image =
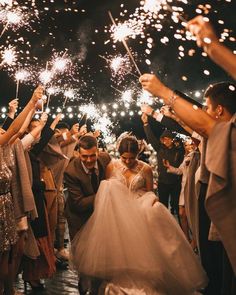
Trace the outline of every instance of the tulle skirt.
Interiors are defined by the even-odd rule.
[[[88,276],[100,278],[109,281],[117,286],[123,286],[131,289],[130,282],[143,282],[143,287],[146,283],[146,288],[152,288],[153,292],[139,294],[175,294],[188,295],[206,285],[207,279],[198,258],[193,252],[182,231],[174,218],[162,204],[158,202],[154,193],[150,192],[145,193],[131,192],[126,186],[115,179],[110,179],[101,182],[97,195],[96,195],[94,212],[83,228],[78,233],[72,242],[71,251],[71,259],[74,266],[78,272]],[[158,290],[161,293],[155,293],[154,290]]]

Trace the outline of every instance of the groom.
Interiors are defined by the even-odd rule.
[[[68,197],[66,201],[65,213],[68,223],[70,237],[71,241],[75,235],[86,222],[91,215],[93,211],[94,199],[100,183],[105,177],[105,173],[106,167],[111,160],[109,154],[105,152],[99,152],[97,140],[93,135],[86,135],[81,137],[78,143],[78,149],[79,155],[70,162],[64,174],[64,178],[66,186],[68,189]],[[96,294],[95,285],[88,277],[81,276],[79,284],[79,290],[81,295],[86,294]]]

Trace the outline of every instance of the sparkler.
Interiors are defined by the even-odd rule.
[[[64,72],[67,68],[67,67],[71,62],[70,58],[67,55],[67,48],[64,53],[63,53],[61,57],[57,52],[54,56],[55,56],[53,61],[52,70],[56,72],[60,72],[58,73]]]
[[[5,6],[5,5],[12,6],[12,0],[0,0],[0,5]]]
[[[111,130],[112,122],[108,116],[104,114],[104,115],[97,120],[98,121],[94,123],[94,127],[96,131],[97,130],[101,131],[103,135],[105,138],[109,136],[110,136],[111,132]]]
[[[137,102],[137,106],[141,106],[143,104],[147,104],[152,105],[153,103],[153,97],[148,91],[144,90],[142,90],[142,92],[140,96],[138,98]]]
[[[86,123],[88,118],[90,118],[92,120],[96,120],[96,119],[98,120],[101,116],[99,111],[93,103],[91,103],[84,105],[80,106],[79,110],[84,114],[86,114],[86,120],[85,125]]]
[[[141,72],[138,67],[130,50],[125,40],[125,37],[127,37],[127,36],[125,33],[122,38],[120,34],[118,35],[120,35],[120,39],[119,39],[123,44],[129,56],[135,67],[137,71],[140,76],[142,75]],[[114,26],[117,27],[116,23],[110,11],[108,11],[109,16]]]
[[[20,12],[18,11],[7,11],[5,17],[6,21],[6,25],[4,27],[0,35],[0,39],[1,38],[7,29],[9,25],[17,25],[17,24],[19,25],[22,19],[22,16]]]
[[[147,13],[149,12],[153,14],[157,15],[161,9],[165,9],[169,11],[173,14],[173,17],[177,18],[183,22],[183,23],[187,23],[187,20],[177,12],[168,4],[166,0],[146,0],[144,3],[143,7],[142,7],[145,12]]]
[[[69,99],[74,98],[74,91],[71,89],[67,89],[69,90],[66,90],[64,94],[65,98],[63,103],[62,110],[63,111],[65,107],[68,100]]]
[[[53,87],[51,87],[46,90],[48,94],[47,102],[46,109],[50,108],[49,107],[50,100],[51,96],[52,95],[56,93],[57,89]]]
[[[18,98],[19,88],[20,82],[24,80],[25,80],[28,75],[28,73],[24,70],[18,70],[20,71],[16,72],[15,77],[17,83],[16,84],[16,91],[15,98]]]
[[[10,66],[14,64],[16,60],[16,51],[14,47],[9,47],[7,48],[1,53],[2,57],[2,61],[0,65],[0,69],[4,64],[6,64]]]
[[[139,78],[139,76],[135,74],[130,70],[126,68],[124,67],[126,66],[122,66],[122,64],[127,65],[127,61],[126,57],[122,57],[118,55],[119,56],[115,57],[111,60],[110,59],[105,57],[101,55],[98,56],[100,57],[108,62],[111,68],[114,72],[116,75],[119,72],[123,71],[134,76],[134,77]]]

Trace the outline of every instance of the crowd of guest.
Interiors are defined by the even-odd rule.
[[[33,289],[38,290],[45,288],[42,280],[51,279],[56,271],[56,262],[68,263],[69,253],[65,246],[65,232],[68,225],[71,240],[92,215],[99,184],[106,176],[105,170],[110,161],[110,156],[98,147],[96,138],[100,132],[88,133],[85,125],[81,126],[77,123],[71,126],[61,120],[61,113],[54,119],[44,112],[38,120],[34,118],[43,95],[43,87],[39,86],[35,90],[31,98],[23,110],[17,116],[18,100],[9,101],[8,115],[0,130],[0,295],[22,294],[13,287],[18,274],[22,274],[26,291],[28,286]],[[175,217],[194,253],[199,259],[209,281],[204,290],[197,290],[207,295],[236,295],[236,168],[235,140],[236,86],[231,82],[221,82],[210,85],[204,93],[207,108],[177,90],[172,90],[161,82],[158,77],[152,74],[145,74],[140,77],[140,82],[145,90],[164,100],[165,105],[158,113],[148,105],[141,105],[143,127],[147,140],[156,151],[158,176],[157,185],[157,200],[167,207]],[[198,16],[188,23],[188,28],[197,39],[197,44],[202,47],[213,61],[220,65],[234,78],[236,77],[236,56],[219,42],[210,24]],[[153,132],[150,122],[152,120],[165,130],[159,134]],[[80,294],[95,294],[87,290],[80,289]],[[70,194],[65,198],[65,188]],[[206,37],[212,41],[206,43]]]

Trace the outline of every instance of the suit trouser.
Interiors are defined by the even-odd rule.
[[[64,241],[66,225],[65,208],[65,199],[63,191],[59,191],[57,195],[57,217],[56,236],[56,248],[59,250],[64,248]]]
[[[175,215],[179,216],[179,197],[181,189],[181,184],[179,180],[178,182],[177,182],[173,184],[158,183],[158,193],[160,201],[163,204],[168,208],[169,204],[169,200],[170,198],[171,212],[173,214],[177,214]]]
[[[209,279],[208,285],[204,291],[204,295],[220,295],[222,294],[221,290],[222,286],[222,276],[223,264],[222,266],[223,248],[222,243],[217,241],[209,241],[208,237],[209,233],[210,225],[211,222],[209,218],[205,209],[205,199],[207,188],[207,184],[201,184],[200,192],[199,197],[199,243],[201,259],[202,265],[206,272]]]

